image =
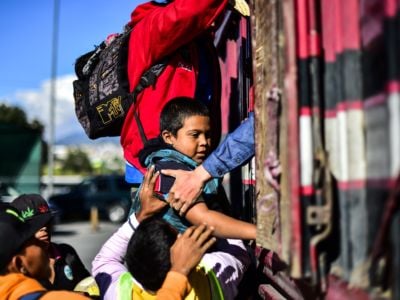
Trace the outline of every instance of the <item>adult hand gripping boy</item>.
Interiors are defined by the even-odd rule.
[[[161,170],[162,174],[174,177],[175,181],[169,193],[168,200],[170,206],[179,211],[180,215],[184,215],[201,194],[205,183],[212,178],[224,176],[227,173],[247,162],[255,154],[254,123],[254,113],[250,113],[249,117],[238,127],[231,133],[227,135],[225,139],[207,159],[193,171],[177,170]],[[278,179],[281,172],[281,166],[277,156],[274,152],[269,152],[264,163],[264,175],[266,180],[276,191],[280,190]],[[278,87],[273,87],[267,94],[268,99],[272,101],[280,101],[281,91]]]

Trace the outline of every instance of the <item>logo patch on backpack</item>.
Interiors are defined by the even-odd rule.
[[[96,107],[98,113],[104,125],[108,124],[114,120],[118,118],[123,117],[125,112],[124,111],[122,107],[121,98],[122,97],[115,97],[107,102]]]

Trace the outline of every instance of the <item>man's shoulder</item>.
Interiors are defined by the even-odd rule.
[[[52,243],[53,248],[55,248],[58,253],[63,257],[64,257],[69,254],[76,255],[77,255],[77,253],[75,249],[70,245],[65,243],[53,243],[52,241],[51,245]]]
[[[160,160],[155,163],[155,170],[158,171],[165,169],[182,170],[189,170],[187,171],[193,170],[187,164],[173,160],[167,159],[162,159],[164,160]]]
[[[172,160],[164,159],[166,160],[160,160],[155,163],[155,171],[166,170],[164,169],[183,170],[191,170],[191,168],[187,165],[182,162],[180,162]],[[156,184],[155,191],[161,194],[168,194],[175,180],[173,177],[162,174],[160,174],[158,181]]]

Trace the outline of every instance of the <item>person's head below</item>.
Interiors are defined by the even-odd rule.
[[[209,153],[211,140],[210,133],[210,120],[208,108],[202,103],[193,99],[184,97],[180,97],[172,100],[165,105],[161,113],[160,120],[160,129],[161,135],[164,141],[178,151],[191,158],[198,163],[201,163]]]
[[[6,275],[12,273],[21,273],[27,276],[37,279],[45,279],[49,277],[50,269],[48,253],[46,250],[47,245],[42,241],[35,238],[35,233],[47,223],[51,219],[42,218],[36,222],[30,224],[24,221],[18,210],[8,204],[1,204],[0,209],[0,275]]]
[[[178,232],[169,224],[163,220],[155,216],[144,220],[139,225],[135,233],[131,238],[128,245],[126,256],[126,261],[128,270],[143,287],[146,290],[154,292],[161,288],[163,282],[167,274],[171,267],[170,254],[170,249],[176,240]]]
[[[54,213],[50,209],[47,202],[43,197],[38,194],[23,194],[15,198],[10,204],[19,211],[23,219],[29,224],[42,223],[42,219],[49,220],[36,232],[35,237],[40,240],[48,244],[50,243],[51,239],[51,230]]]

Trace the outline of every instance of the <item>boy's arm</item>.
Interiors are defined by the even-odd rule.
[[[184,299],[189,292],[190,288],[189,282],[187,276],[177,272],[169,271],[165,279],[161,288],[157,291],[157,295],[156,299],[163,300],[177,300]]]
[[[223,238],[244,239],[252,240],[256,238],[256,226],[253,224],[241,221],[228,216],[213,210],[209,210],[201,196],[200,196],[192,207],[188,211],[185,217],[191,224],[196,225],[206,224],[215,228],[214,233],[217,237]],[[160,179],[157,185],[155,191],[164,196],[167,195],[174,183],[174,178],[163,174],[162,170],[166,168],[177,170],[186,170],[189,168],[184,164],[172,161],[158,161],[156,164],[156,170],[161,171]]]
[[[210,226],[214,227],[214,235],[221,238],[244,239],[248,240],[252,240],[256,239],[256,225],[236,219],[223,214],[219,212],[208,209],[208,208],[204,202],[199,202],[190,208],[187,213],[185,217],[191,224],[195,225],[206,224]]]
[[[117,292],[118,279],[122,273],[126,272],[127,270],[124,264],[124,258],[129,240],[138,224],[134,214],[132,214],[130,218],[107,240],[92,262],[92,273],[95,278],[100,290],[100,294],[103,295],[103,299],[115,299]]]
[[[104,299],[115,299],[117,290],[118,280],[121,274],[127,271],[127,269],[124,264],[124,259],[129,241],[139,223],[146,218],[151,216],[165,206],[165,203],[153,197],[154,185],[158,177],[158,173],[154,173],[154,167],[148,170],[144,177],[143,186],[140,192],[141,206],[141,210],[136,213],[131,215],[127,221],[107,240],[92,262],[92,273],[95,278],[100,290],[100,294],[104,296]]]

